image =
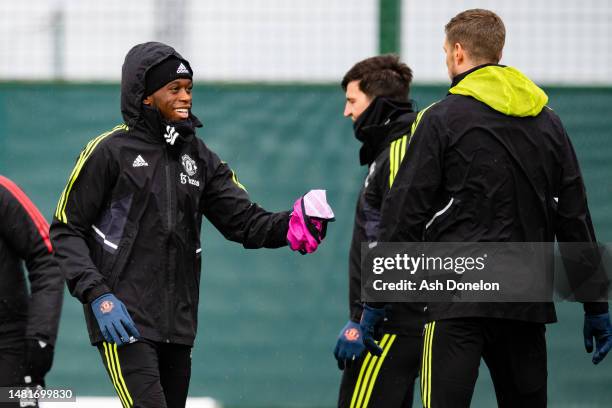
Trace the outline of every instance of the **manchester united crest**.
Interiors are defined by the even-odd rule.
[[[196,163],[191,157],[186,154],[181,157],[182,164],[186,172],[189,176],[193,176],[195,175],[197,171],[197,167]]]
[[[355,328],[348,328],[344,333],[344,337],[349,341],[353,342],[358,340],[360,336],[359,331]]]
[[[114,306],[113,302],[109,300],[104,300],[100,305],[100,311],[104,314],[110,313],[113,310]]]

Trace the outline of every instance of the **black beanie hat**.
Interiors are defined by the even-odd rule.
[[[170,57],[150,68],[146,74],[145,81],[145,97],[154,93],[168,83],[179,78],[192,79],[192,71],[188,61],[180,59],[174,56],[170,56]]]

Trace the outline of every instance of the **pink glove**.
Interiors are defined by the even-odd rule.
[[[334,215],[333,211],[326,200],[326,190],[310,190],[307,194],[297,199],[294,204],[293,209],[289,223],[287,238],[290,248],[303,254],[314,252],[325,236],[326,232],[327,222],[334,221]]]

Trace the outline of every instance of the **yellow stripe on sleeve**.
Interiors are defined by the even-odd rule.
[[[78,174],[77,171],[79,168],[79,164],[90,154],[92,144],[97,141],[100,136],[98,136],[90,141],[86,146],[81,152],[77,161],[68,179],[68,182],[61,194],[56,211],[56,217],[61,220],[60,211],[64,204],[68,188],[68,185],[73,178]]]
[[[394,181],[396,177],[398,172],[401,165],[401,139],[396,140],[396,159],[394,173]]]
[[[417,128],[420,121],[421,121],[422,117],[427,110],[437,103],[438,102],[435,102],[430,105],[418,113],[416,118],[411,127],[411,134],[410,139],[413,136]]]
[[[399,170],[400,165],[404,158],[406,152],[408,136],[404,135],[403,137],[399,138],[391,143],[390,156],[390,166],[389,183],[389,187],[391,188]]]
[[[407,135],[404,135],[402,138],[401,151],[400,160],[400,164],[403,160],[406,152],[407,139]]]
[[[394,177],[395,171],[394,173],[395,161],[395,149],[397,144],[397,140],[391,143],[390,151],[389,156],[390,161],[389,178],[389,187],[391,188],[393,183]]]
[[[247,191],[247,190],[244,186],[244,185],[239,182],[237,177],[234,171],[232,170],[231,169],[232,175],[232,179],[233,181],[237,186],[245,191]]]
[[[76,164],[71,173],[67,183],[60,197],[55,214],[56,218],[62,222],[67,224],[66,207],[70,192],[85,163],[99,143],[108,136],[119,130],[128,130],[128,126],[122,124],[115,127],[111,130],[100,135],[89,142],[80,154]]]

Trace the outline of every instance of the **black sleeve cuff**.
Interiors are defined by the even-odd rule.
[[[105,284],[101,284],[97,286],[90,289],[86,291],[84,296],[86,304],[90,303],[99,297],[107,293],[111,293],[111,291]]]
[[[278,226],[276,229],[276,236],[274,240],[273,248],[283,247],[288,245],[287,236],[288,233],[290,216],[291,212],[285,211],[280,213],[280,216],[278,222]]]
[[[360,309],[351,311],[350,320],[356,323],[359,323],[361,319],[362,311],[361,307]]]
[[[607,302],[585,302],[583,305],[584,310],[586,315],[597,315],[607,313],[609,309],[609,306]]]

